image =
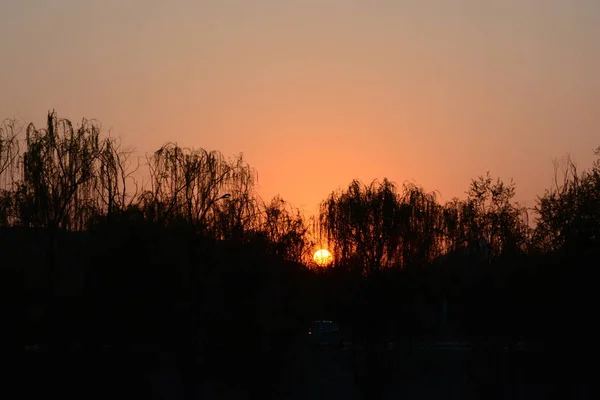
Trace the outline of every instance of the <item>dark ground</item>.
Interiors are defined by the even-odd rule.
[[[411,346],[397,346],[386,353],[379,366],[380,371],[376,385],[380,390],[374,392],[365,387],[364,378],[356,377],[352,370],[352,360],[358,359],[351,352],[301,348],[294,355],[288,374],[287,390],[281,398],[290,399],[324,399],[339,398],[356,399],[360,398],[375,399],[503,399],[590,399],[590,381],[574,375],[572,366],[561,365],[557,358],[542,349],[510,352],[504,349],[493,350],[485,346],[459,346],[419,343]]]
[[[485,347],[454,346],[419,343],[411,346],[399,345],[387,352],[379,367],[378,383],[380,399],[590,399],[590,381],[574,374],[573,366],[562,364],[546,349],[510,352],[503,350],[493,351]],[[13,398],[34,398],[41,395],[62,398],[106,399],[114,397],[160,399],[252,399],[242,384],[236,385],[205,376],[198,377],[195,385],[186,387],[183,376],[178,372],[176,355],[151,346],[137,348],[136,352],[118,356],[105,353],[92,355],[83,353],[52,357],[46,353],[13,355],[12,371],[6,375],[8,387],[15,389]],[[285,361],[277,370],[280,375],[279,384],[266,389],[259,398],[291,399],[377,399],[377,393],[370,392],[361,398],[360,393],[368,389],[358,367],[361,356],[349,350],[313,347],[301,339],[286,352]],[[262,360],[256,360],[256,369],[262,368]]]

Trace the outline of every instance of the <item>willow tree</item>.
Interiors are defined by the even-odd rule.
[[[222,191],[231,195],[227,200],[215,203],[207,209],[206,222],[211,228],[215,236],[220,238],[240,241],[245,239],[249,233],[256,231],[260,226],[260,219],[264,211],[264,206],[260,201],[255,189],[258,178],[256,171],[245,161],[242,153],[228,162],[230,173]]]
[[[443,228],[443,217],[442,208],[437,201],[435,192],[428,193],[422,188],[413,184],[405,184],[403,193],[401,197],[399,226],[401,226],[400,260],[402,266],[423,266],[432,262],[443,250],[442,232]]]
[[[401,240],[402,231],[400,214],[401,212],[399,196],[393,183],[385,179],[381,182],[376,180],[367,186],[354,179],[346,191],[333,192],[320,206],[319,223],[330,242],[334,244],[333,249],[336,262],[348,264],[352,259],[358,268],[365,274],[375,273],[384,267],[392,266],[397,260],[393,256]]]
[[[333,243],[337,260],[358,262],[366,273],[377,271],[382,268],[392,267],[422,266],[432,262],[443,250],[443,208],[438,204],[435,193],[428,193],[422,188],[413,184],[404,184],[402,193],[398,193],[394,184],[384,178],[383,182],[373,181],[368,187],[357,181],[353,181],[346,192],[333,192],[321,205],[319,224],[329,240]]]
[[[272,199],[270,203],[263,205],[264,209],[260,214],[260,225],[257,233],[263,236],[274,254],[286,260],[297,262],[302,262],[308,246],[308,229],[304,220],[299,210],[293,208],[278,195]]]
[[[145,193],[142,202],[146,211],[154,219],[168,223],[179,219],[200,227],[205,227],[209,221],[215,221],[215,213],[219,209],[230,217],[229,223],[233,224],[245,221],[252,212],[251,207],[254,197],[254,184],[257,176],[240,155],[233,160],[226,160],[220,152],[182,148],[173,143],[167,143],[147,159],[150,170],[150,190]],[[220,208],[218,202],[224,194],[229,194],[228,207]]]
[[[138,170],[140,166],[139,162],[133,162],[132,158],[133,152],[131,149],[123,149],[119,141],[113,137],[106,137],[101,141],[99,152],[97,174],[95,182],[95,208],[99,214],[105,216],[109,219],[114,214],[123,211],[137,200],[139,186],[133,176]],[[133,185],[135,189],[132,191],[127,189]]]
[[[14,213],[13,188],[18,178],[19,164],[19,152],[18,137],[20,128],[16,121],[7,119],[0,123],[0,227],[10,225],[14,220]]]
[[[93,122],[84,119],[76,129],[68,119],[62,119],[53,111],[48,114],[46,128],[40,130],[31,123],[26,129],[26,149],[23,155],[23,179],[19,192],[22,203],[20,218],[22,223],[29,226],[47,227],[53,230],[58,228],[69,229],[80,229],[84,227],[86,211],[93,202],[97,164],[101,153],[99,136],[100,132],[99,126]]]

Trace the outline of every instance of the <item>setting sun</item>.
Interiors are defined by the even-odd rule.
[[[330,265],[333,261],[333,257],[331,253],[327,250],[325,249],[320,249],[314,253],[313,259],[316,263],[318,265],[322,267],[324,267]]]

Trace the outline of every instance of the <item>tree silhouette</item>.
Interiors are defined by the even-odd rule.
[[[524,250],[528,237],[527,211],[517,203],[512,203],[515,193],[515,184],[511,181],[507,186],[499,179],[494,183],[488,171],[486,177],[481,176],[477,179],[472,181],[468,192],[467,203],[474,212],[469,215],[472,216],[471,225],[476,231],[472,231],[467,240],[472,243],[482,237],[491,245],[491,257],[513,253]]]
[[[26,134],[26,150],[23,154],[23,181],[18,193],[26,203],[27,208],[21,208],[20,223],[26,226],[45,227],[55,231],[57,228],[79,230],[85,226],[85,219],[77,212],[84,210],[93,196],[95,172],[101,151],[98,126],[84,119],[79,128],[74,128],[69,120],[58,118],[55,112],[48,113],[46,129],[36,129],[32,123],[28,126]]]
[[[401,268],[411,266],[423,266],[432,262],[443,250],[443,210],[436,200],[435,194],[426,192],[421,188],[412,184],[403,185],[403,194],[398,193],[394,184],[385,178],[381,183],[374,181],[368,186],[354,180],[345,192],[333,192],[327,200],[321,203],[320,216],[320,226],[334,246],[336,260],[343,263],[360,263],[355,266],[366,274],[376,273],[383,268]]]
[[[289,261],[298,262],[302,262],[306,254],[307,248],[307,233],[308,229],[299,211],[291,208],[281,197],[277,196],[272,199],[270,204],[263,206],[264,211],[261,215],[261,224],[258,232],[267,242],[271,244],[272,253],[276,256]]]
[[[381,182],[373,181],[370,185],[366,186],[355,180],[351,183],[346,191],[340,192],[334,192],[320,205],[320,225],[330,241],[334,243],[334,257],[340,264],[353,262],[357,265],[347,265],[351,268],[357,268],[365,274],[369,274],[379,271],[382,267],[391,266],[396,260],[391,257],[401,240],[401,213],[399,197],[393,184],[387,180]]]
[[[140,167],[139,161],[134,165],[131,159],[133,153],[133,149],[122,149],[119,142],[115,138],[107,137],[101,143],[99,158],[99,168],[96,174],[96,203],[94,206],[97,213],[105,215],[108,220],[115,214],[122,212],[129,207],[133,206],[137,200],[139,186],[133,177]],[[132,194],[128,190],[132,182],[136,189]]]
[[[600,202],[600,162],[596,160],[591,170],[579,173],[576,164],[568,157],[561,162],[555,162],[555,187],[546,191],[544,195],[538,198],[536,209],[538,217],[534,235],[534,244],[541,252],[551,252],[564,250],[573,252],[586,251],[598,247],[598,240],[600,233],[600,212],[598,206]],[[600,157],[600,147],[593,152]],[[559,177],[559,168],[562,172]]]
[[[20,127],[17,121],[6,119],[0,125],[0,220],[0,227],[4,227],[13,224],[15,219],[14,210],[14,197],[12,192],[13,186],[18,178],[19,168],[19,149],[18,136],[20,132]]]

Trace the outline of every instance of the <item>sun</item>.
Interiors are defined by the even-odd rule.
[[[329,265],[333,262],[333,257],[331,253],[327,250],[325,249],[320,249],[314,253],[313,259],[317,265],[321,267],[325,267]]]

